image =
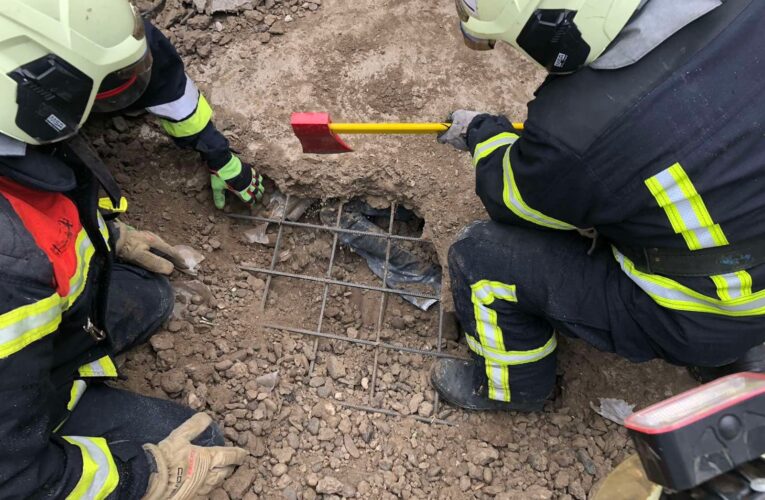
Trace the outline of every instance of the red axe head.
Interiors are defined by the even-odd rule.
[[[349,152],[353,151],[339,136],[331,131],[330,126],[331,121],[328,113],[306,113],[302,112],[300,113],[293,113],[291,117],[291,123],[294,133],[301,143],[304,153],[325,154],[336,154]]]

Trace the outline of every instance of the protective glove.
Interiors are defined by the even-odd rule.
[[[117,233],[116,254],[118,258],[152,272],[167,275],[172,274],[176,262],[182,268],[183,258],[177,251],[160,237],[151,232],[138,230],[116,219],[113,228]],[[151,252],[152,249],[160,252],[169,259],[164,258]]]
[[[248,454],[245,450],[235,447],[198,447],[190,442],[207,429],[213,420],[206,414],[198,412],[157,445],[147,444],[143,446],[155,468],[149,478],[147,491],[142,500],[183,500],[209,497],[210,492],[219,487],[238,465],[243,463]]]
[[[475,117],[486,113],[466,110],[457,110],[450,114],[448,120],[451,124],[450,128],[445,132],[439,135],[437,139],[440,144],[449,144],[461,151],[468,151],[468,146],[466,140],[467,131],[469,126]]]
[[[222,210],[225,206],[225,194],[226,190],[233,192],[244,202],[250,205],[254,205],[262,199],[264,191],[263,178],[247,163],[241,161],[236,155],[232,155],[231,160],[217,171],[212,172],[211,179],[211,184],[214,203],[217,209]]]

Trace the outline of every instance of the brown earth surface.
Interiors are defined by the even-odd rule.
[[[241,271],[240,264],[268,267],[274,248],[247,243],[242,233],[253,225],[231,219],[211,206],[207,174],[194,153],[179,152],[150,118],[95,118],[88,131],[130,198],[129,224],[159,232],[173,243],[192,245],[206,255],[198,276],[173,275],[179,296],[175,318],[149,343],[121,360],[126,386],[141,393],[174,399],[217,417],[229,441],[249,449],[252,457],[211,498],[490,498],[507,499],[586,498],[592,486],[633,450],[625,430],[593,413],[589,404],[601,397],[621,398],[642,407],[693,385],[683,370],[657,361],[636,366],[566,338],[560,345],[560,392],[541,414],[472,414],[441,406],[433,416],[434,394],[427,381],[431,357],[380,350],[378,373],[373,373],[374,350],[333,340],[321,341],[315,359],[313,338],[262,327],[268,322],[315,330],[324,288],[322,284],[274,278],[264,312],[260,309],[266,277]],[[452,1],[398,0],[269,1],[228,14],[207,15],[178,0],[141,5],[155,8],[155,21],[176,42],[193,76],[217,110],[216,122],[242,154],[289,194],[326,200],[364,198],[377,207],[397,202],[413,209],[425,222],[424,234],[436,249],[414,249],[445,265],[446,250],[461,227],[485,216],[474,192],[469,158],[427,137],[350,137],[357,153],[325,157],[303,155],[289,127],[289,113],[301,110],[329,110],[337,121],[437,121],[458,107],[504,113],[519,120],[542,74],[508,48],[481,55],[464,48],[457,36]],[[330,285],[322,330],[373,341],[380,294]],[[423,312],[394,297],[386,306],[381,340],[426,350],[436,348],[437,312]],[[324,276],[333,244],[331,234],[285,227],[278,270]],[[358,255],[343,247],[336,257],[334,279],[381,286]],[[453,425],[439,425],[343,408],[345,402],[379,406],[403,414],[442,418]],[[466,356],[465,346],[449,339],[442,348]],[[305,214],[305,221],[318,222],[319,201]],[[416,235],[417,226],[402,224],[396,231]],[[245,211],[233,202],[227,211]],[[448,286],[443,290],[448,311]]]

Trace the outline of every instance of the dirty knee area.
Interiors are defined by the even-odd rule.
[[[457,341],[446,266],[447,249],[462,227],[485,216],[474,191],[470,158],[435,143],[432,137],[353,137],[354,154],[320,157],[303,154],[289,127],[289,112],[327,110],[346,121],[433,121],[460,107],[503,113],[520,121],[542,74],[529,63],[504,48],[500,57],[472,53],[460,44],[451,2],[380,0],[145,0],[137,2],[178,47],[191,75],[216,109],[216,123],[239,153],[270,180],[264,206],[254,214],[230,199],[226,212],[214,210],[207,173],[194,153],[179,152],[149,116],[93,118],[86,131],[122,186],[132,206],[125,222],[157,232],[174,244],[190,245],[205,256],[194,275],[177,273],[171,277],[177,293],[174,316],[150,342],[119,359],[126,389],[174,400],[210,414],[222,425],[227,442],[246,448],[252,454],[212,499],[414,498],[585,499],[593,485],[634,450],[625,430],[595,413],[590,404],[600,398],[622,398],[642,408],[692,385],[682,370],[657,361],[637,366],[574,341],[561,339],[558,396],[539,414],[482,414],[459,411],[438,400],[429,383],[429,368],[438,357],[469,357],[465,344]],[[416,268],[419,282],[401,281],[402,261]]]

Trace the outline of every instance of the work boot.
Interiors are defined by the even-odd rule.
[[[466,410],[483,411],[515,411],[524,412],[541,411],[546,400],[530,402],[507,402],[491,400],[488,396],[488,381],[485,374],[483,364],[478,361],[472,361],[449,359],[439,359],[433,365],[430,376],[432,385],[444,400],[453,405]]]
[[[752,372],[761,373],[765,372],[765,344],[760,344],[750,349],[740,358],[732,363],[717,367],[709,367],[689,366],[688,370],[691,376],[696,380],[702,383],[707,383],[719,378],[729,375],[742,372]]]

